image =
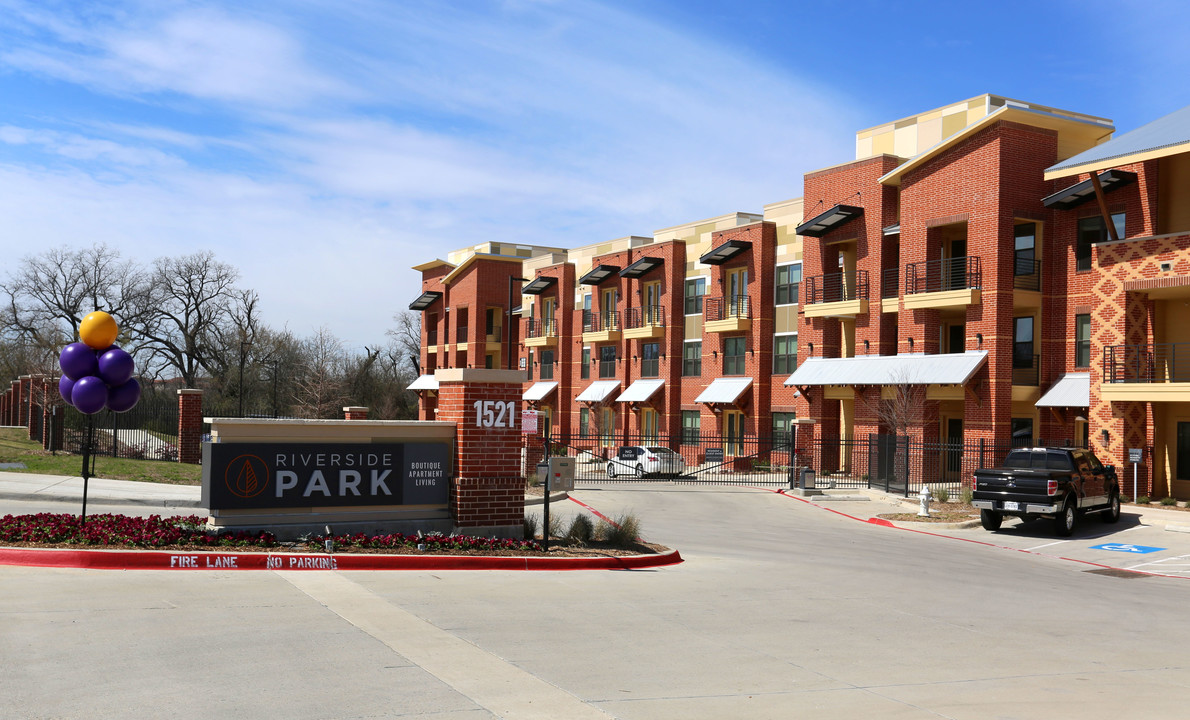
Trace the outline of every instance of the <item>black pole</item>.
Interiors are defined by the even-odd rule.
[[[82,469],[82,476],[84,483],[82,502],[82,509],[80,517],[80,527],[85,527],[86,510],[88,491],[88,483],[90,475],[90,462],[92,454],[92,448],[94,425],[94,420],[93,415],[87,415],[87,429],[84,437]]]
[[[545,480],[543,511],[543,549],[547,554],[549,550],[550,520],[550,490],[551,473],[549,469],[550,445],[548,435],[543,440],[543,453],[547,468]]]

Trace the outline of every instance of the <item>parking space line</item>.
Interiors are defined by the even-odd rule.
[[[1070,541],[1067,540],[1061,540],[1029,548],[1026,550],[1032,551],[1065,543]]]

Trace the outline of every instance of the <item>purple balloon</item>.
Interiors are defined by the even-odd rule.
[[[141,393],[141,387],[136,379],[129,379],[128,381],[110,390],[107,401],[107,407],[116,413],[122,413],[132,409],[138,403]]]
[[[72,403],[79,411],[85,414],[94,414],[100,412],[106,405],[108,398],[108,388],[101,378],[94,376],[86,376],[76,381],[72,390]]]
[[[76,382],[84,377],[97,375],[98,369],[98,364],[95,351],[84,343],[76,342],[64,347],[60,355],[60,366],[64,375]]]
[[[60,378],[58,386],[60,395],[66,403],[73,406],[72,393],[75,381],[64,375]]]
[[[113,346],[98,356],[98,376],[106,382],[110,388],[122,385],[132,377],[135,368],[133,357],[123,350]]]

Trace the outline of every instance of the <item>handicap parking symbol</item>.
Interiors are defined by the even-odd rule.
[[[1167,548],[1126,544],[1116,543],[1109,543],[1090,547],[1096,549],[1109,551],[1130,553],[1137,554],[1145,554],[1164,550]]]

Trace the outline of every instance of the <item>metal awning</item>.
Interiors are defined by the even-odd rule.
[[[1090,373],[1067,373],[1054,384],[1036,403],[1036,407],[1055,407],[1064,408],[1068,407],[1089,408],[1090,402]]]
[[[706,253],[699,258],[699,262],[710,265],[721,265],[737,255],[751,248],[753,243],[741,240],[729,240]]]
[[[972,351],[963,353],[941,354],[903,354],[892,356],[867,355],[850,358],[831,358],[813,357],[806,359],[783,384],[787,386],[802,387],[831,385],[854,386],[911,385],[942,384],[947,385],[965,385],[988,358],[988,351]]]
[[[753,381],[751,377],[734,377],[732,378],[717,378],[696,398],[695,402],[710,404],[732,404],[749,388]]]
[[[555,390],[558,385],[558,382],[546,381],[534,383],[529,389],[525,391],[522,397],[524,401],[536,402],[542,400]]]
[[[1093,199],[1095,195],[1092,179],[1088,179],[1041,199],[1044,206],[1062,210],[1067,210],[1078,206]],[[1136,181],[1137,177],[1136,173],[1113,169],[1099,174],[1099,178],[1104,194]]]
[[[882,233],[884,236],[899,235],[901,231],[901,226],[899,223],[882,228]]]
[[[595,267],[580,278],[577,283],[584,285],[598,285],[621,270],[618,266],[600,265]]]
[[[536,278],[526,285],[522,287],[521,294],[537,295],[540,294],[557,282],[557,278],[553,277],[542,276]]]
[[[638,379],[631,384],[620,396],[616,398],[616,402],[622,402],[631,403],[648,401],[664,384],[664,379]]]
[[[435,391],[439,389],[439,382],[435,376],[427,374],[419,377],[407,386],[407,389],[416,391],[431,390]]]
[[[581,402],[591,402],[598,403],[603,401],[619,388],[621,382],[617,380],[611,380],[607,381],[597,381],[593,382],[576,397],[576,401]]]
[[[632,263],[627,267],[619,272],[619,276],[627,278],[638,278],[644,275],[663,264],[663,258],[655,257],[643,257]]]
[[[434,291],[426,291],[419,296],[407,307],[411,310],[421,311],[427,308],[442,297],[443,293]]]
[[[839,204],[833,207],[796,227],[795,234],[814,237],[820,237],[855,218],[863,214],[863,207],[844,205]]]

